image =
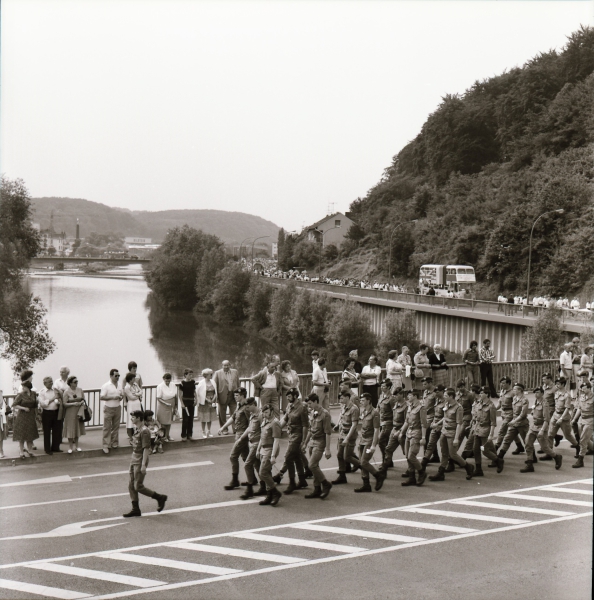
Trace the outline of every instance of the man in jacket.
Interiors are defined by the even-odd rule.
[[[216,371],[213,378],[218,394],[217,398],[219,411],[218,410],[220,427],[222,428],[227,419],[227,406],[229,410],[229,417],[233,416],[237,406],[233,392],[239,388],[239,378],[237,369],[232,369],[229,361],[225,359],[222,363],[222,368]]]
[[[260,406],[270,404],[272,408],[275,417],[280,418],[280,399],[282,391],[282,382],[281,375],[276,369],[276,362],[270,361],[265,368],[252,378],[251,380],[255,388],[255,396],[260,399]]]

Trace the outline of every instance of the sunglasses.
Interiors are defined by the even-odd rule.
[[[120,374],[115,374],[114,376],[117,378],[121,377],[120,376]]]

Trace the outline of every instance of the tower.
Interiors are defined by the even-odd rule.
[[[74,238],[78,241],[80,238],[80,233],[79,220],[77,217],[76,224],[76,238]]]

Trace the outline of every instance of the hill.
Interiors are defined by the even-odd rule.
[[[386,279],[391,233],[397,225],[417,219],[416,224],[402,226],[394,237],[392,248],[392,275],[402,280],[418,277],[419,265],[432,262],[474,265],[484,298],[494,299],[498,292],[526,292],[530,229],[537,218],[545,212],[563,208],[564,214],[553,213],[541,218],[535,227],[532,248],[531,293],[594,298],[594,265],[591,242],[594,237],[594,29],[586,26],[571,35],[563,50],[543,52],[522,66],[476,83],[462,95],[447,95],[426,121],[417,137],[397,153],[377,184],[363,197],[352,202],[349,215],[358,225],[352,227],[336,259],[328,260],[329,272],[346,273],[352,264],[372,278]],[[294,264],[301,258],[293,255]]]
[[[279,228],[273,223],[257,216],[244,213],[215,210],[170,210],[154,212],[146,211],[135,211],[107,206],[103,204],[82,199],[50,197],[32,198],[35,223],[39,222],[42,228],[49,228],[51,213],[54,212],[54,230],[64,231],[70,236],[75,236],[76,219],[79,218],[81,237],[88,236],[92,231],[101,234],[118,233],[124,236],[149,237],[158,242],[163,240],[168,229],[186,224],[217,236],[225,243],[240,242],[245,238],[271,235],[270,240],[275,241]]]

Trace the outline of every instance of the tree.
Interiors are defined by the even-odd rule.
[[[250,286],[250,281],[254,276],[248,272],[242,269],[241,265],[232,262],[219,272],[216,278],[210,301],[214,307],[214,319],[220,322],[234,322],[241,321],[244,317],[245,296]]]
[[[270,307],[268,317],[271,338],[276,342],[288,345],[290,340],[289,325],[293,311],[294,302],[298,293],[296,285],[294,281],[290,281],[287,285],[283,285],[275,289],[271,299]]]
[[[369,315],[358,303],[351,301],[337,301],[332,303],[332,312],[326,327],[326,346],[334,357],[345,356],[354,348],[361,350],[373,350],[376,341],[375,336],[371,329],[371,321]]]
[[[392,311],[388,312],[384,322],[385,330],[380,338],[379,349],[381,357],[385,359],[390,350],[400,350],[403,346],[407,346],[412,354],[417,353],[420,343],[416,322],[416,312],[411,310]]]
[[[215,246],[205,250],[200,265],[199,264],[196,280],[196,286],[197,310],[212,311],[214,307],[210,304],[210,300],[213,286],[219,272],[224,268],[227,261],[223,245]]]
[[[252,277],[250,283],[248,290],[245,296],[245,307],[244,311],[247,318],[246,327],[251,330],[257,332],[269,326],[269,317],[268,315],[274,290],[272,286],[265,284],[257,277]]]
[[[561,324],[562,314],[562,309],[553,307],[541,312],[533,326],[527,327],[523,335],[521,349],[523,359],[528,360],[533,360],[558,358],[563,348],[563,344],[565,340],[565,334]]]
[[[31,202],[29,194],[22,180],[11,180],[3,177],[1,183],[0,222],[0,357],[11,362],[15,372],[31,367],[37,361],[43,360],[54,351],[55,345],[48,333],[45,318],[46,311],[40,299],[25,292],[22,286],[23,276],[32,258],[36,256],[40,249],[39,235],[31,226]]]
[[[322,294],[309,292],[304,290],[297,294],[292,310],[292,314],[288,325],[288,329],[291,345],[298,349],[308,351],[312,349],[325,346],[326,324],[330,316],[331,306],[327,297]]]

